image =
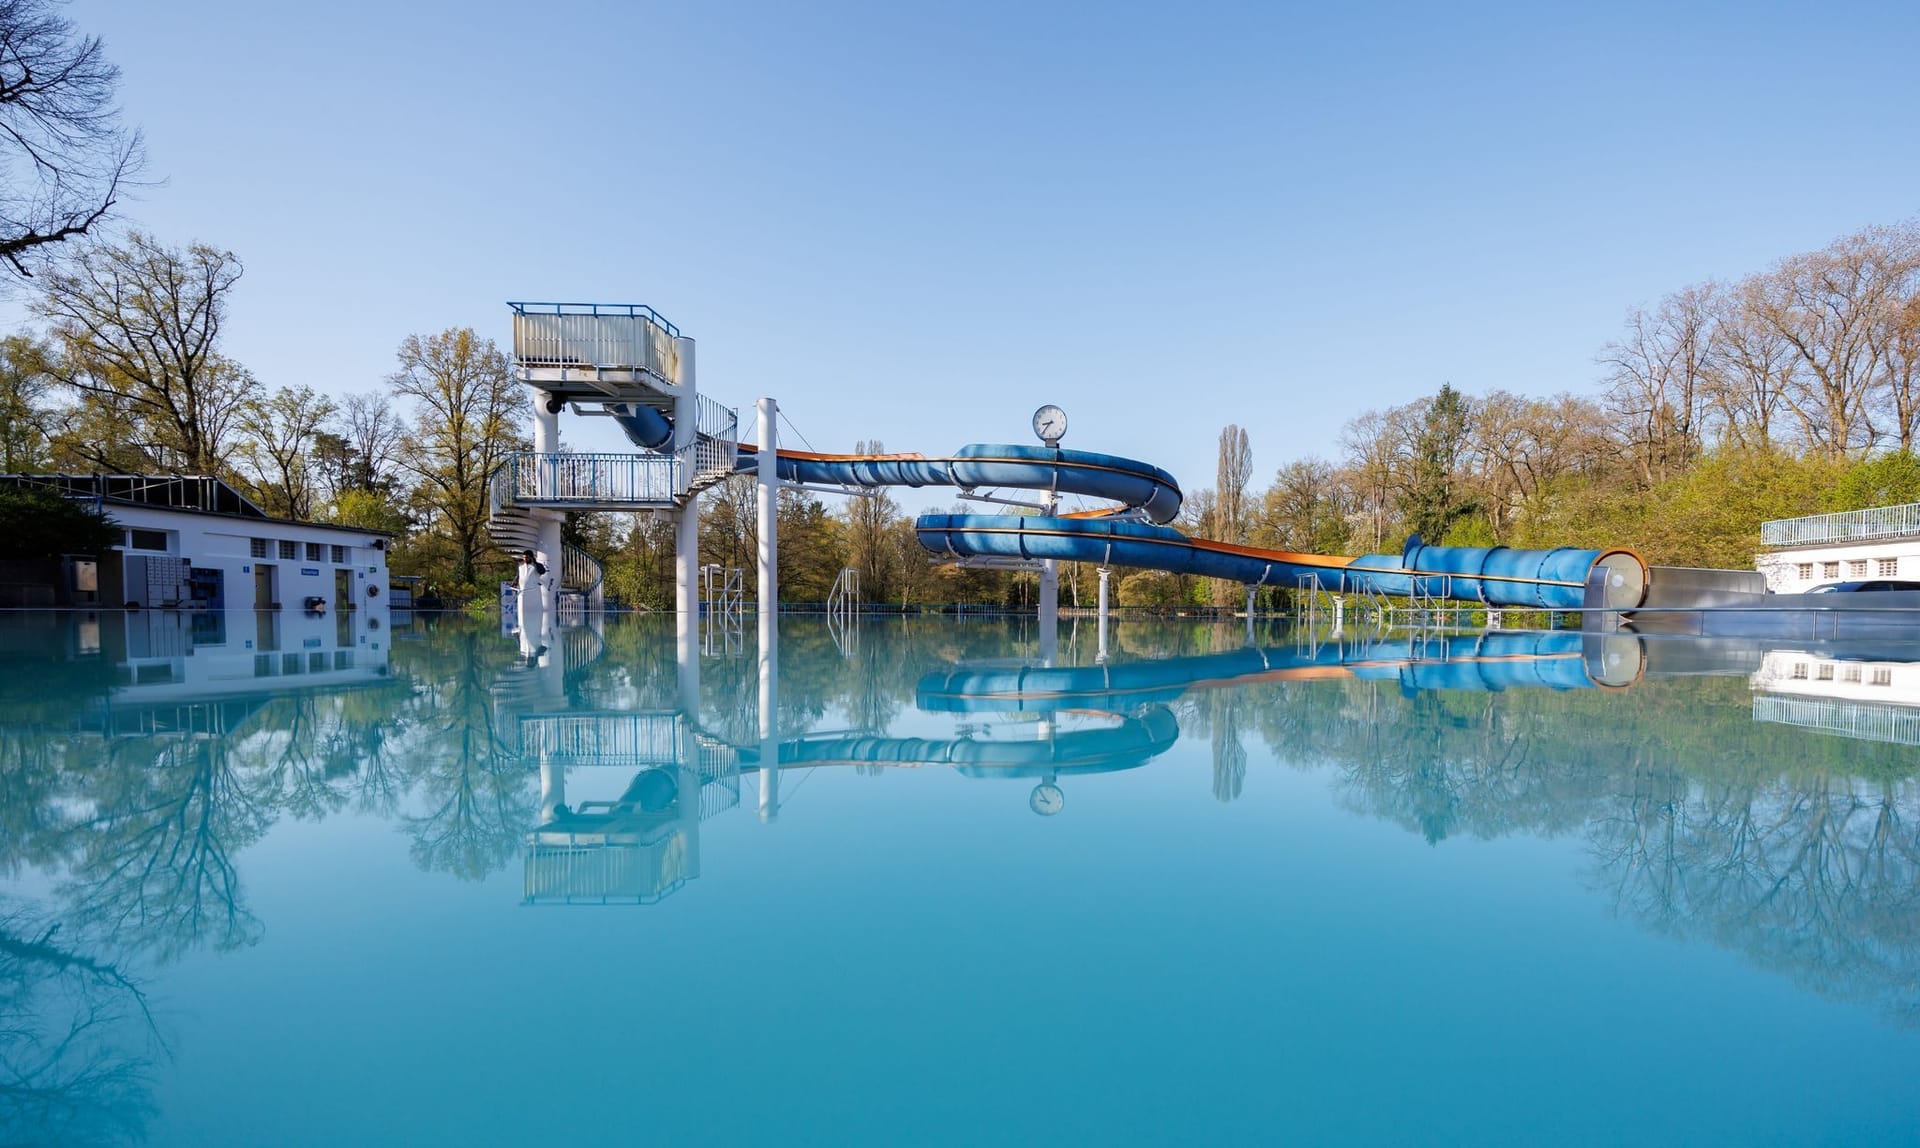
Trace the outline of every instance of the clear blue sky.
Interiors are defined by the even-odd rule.
[[[1735,277],[1869,223],[1895,222],[1919,211],[1920,4],[1276,5],[346,3],[296,6],[231,0],[76,0],[69,12],[123,66],[126,113],[147,131],[154,173],[169,181],[129,206],[132,219],[170,243],[200,239],[233,249],[248,267],[231,309],[229,350],[265,381],[342,392],[379,387],[405,334],[468,324],[506,343],[507,299],[651,302],[700,342],[701,389],[742,410],[769,393],[820,450],[868,439],[936,454],[973,441],[1029,441],[1028,415],[1042,400],[1063,404],[1073,421],[1066,445],[1150,459],[1195,489],[1212,483],[1215,437],[1230,420],[1249,428],[1260,482],[1291,457],[1336,453],[1339,428],[1356,413],[1454,386],[1545,394],[1593,387],[1595,351],[1618,331],[1625,309],[1707,276]],[[597,420],[576,445],[619,448]]]

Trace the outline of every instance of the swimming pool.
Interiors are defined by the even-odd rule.
[[[1544,634],[1347,634],[1181,623],[1120,625],[1099,662],[1088,623],[1062,630],[1056,665],[1042,666],[1031,622],[868,618],[848,627],[783,619],[774,722],[764,722],[752,631],[704,630],[696,665],[677,662],[671,628],[645,616],[565,628],[531,660],[495,624],[423,615],[294,649],[259,649],[254,616],[0,614],[0,1070],[0,1140],[181,1144],[811,1142],[1897,1143],[1920,1125],[1920,689],[1920,652]]]

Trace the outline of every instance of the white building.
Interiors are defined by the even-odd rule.
[[[1754,720],[1801,726],[1852,738],[1920,746],[1920,662],[1859,659],[1799,650],[1776,650],[1765,653],[1761,667],[1750,677]]]
[[[112,556],[102,556],[97,571],[69,570],[71,604],[122,607],[203,609],[208,611],[377,612],[384,626],[388,601],[387,536],[377,531],[272,518],[228,484],[207,476],[11,475],[0,480],[47,489],[97,505],[123,531],[121,544]]]
[[[1885,579],[1896,579],[1920,582],[1920,504],[1906,504],[1871,509],[1770,521],[1762,525],[1762,543],[1769,549],[1756,556],[1756,568],[1765,576],[1768,590],[1775,593],[1801,593],[1828,582]]]

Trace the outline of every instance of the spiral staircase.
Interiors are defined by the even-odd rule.
[[[510,554],[539,549],[541,516],[565,514],[560,511],[523,506],[513,500],[511,482],[507,467],[497,471],[489,485],[488,533],[496,546]],[[596,558],[577,547],[563,542],[558,587],[562,601],[576,596],[583,605],[600,602],[604,579],[604,567]]]

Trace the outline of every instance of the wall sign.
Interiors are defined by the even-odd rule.
[[[319,568],[307,567],[302,567],[300,573],[304,576],[318,576],[320,572]]]

